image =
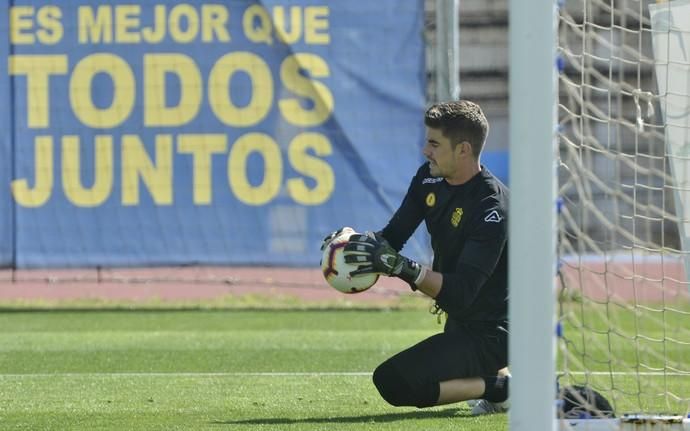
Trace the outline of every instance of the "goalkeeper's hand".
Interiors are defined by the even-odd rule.
[[[332,232],[325,237],[323,238],[322,243],[319,250],[323,251],[330,242],[337,237],[346,229],[352,229],[348,227],[343,227],[333,232]]]
[[[400,278],[408,283],[416,291],[416,286],[423,278],[426,270],[416,262],[401,255],[381,236],[374,233],[369,232],[365,234],[352,235],[344,249],[344,258],[346,263],[357,265],[358,269],[350,273],[351,276],[372,273],[377,273]]]

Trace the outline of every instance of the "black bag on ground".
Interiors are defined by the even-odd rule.
[[[585,386],[575,385],[563,387],[559,392],[559,400],[561,401],[559,411],[559,416],[563,418],[578,419],[616,418],[614,412],[608,400],[598,392]]]

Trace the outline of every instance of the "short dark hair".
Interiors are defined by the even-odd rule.
[[[451,145],[454,147],[461,142],[466,141],[470,143],[475,158],[478,158],[483,148],[489,129],[488,121],[479,105],[473,102],[466,100],[455,101],[439,103],[433,105],[427,109],[424,119],[424,124],[428,127],[436,129],[440,129],[444,136],[451,140]]]

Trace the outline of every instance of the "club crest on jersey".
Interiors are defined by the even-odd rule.
[[[498,210],[492,210],[484,219],[484,221],[487,222],[500,223],[503,219],[503,217],[496,211]]]
[[[453,227],[457,227],[459,224],[462,218],[463,214],[463,209],[461,208],[456,208],[453,212],[453,213],[451,217],[451,223]]]
[[[435,205],[436,201],[436,197],[434,192],[430,192],[427,196],[425,201],[427,206],[429,207],[433,207]]]

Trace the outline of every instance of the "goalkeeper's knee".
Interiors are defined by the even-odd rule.
[[[420,408],[436,405],[439,395],[439,382],[431,382],[418,387],[414,387],[406,382],[404,378],[388,360],[377,367],[373,374],[373,381],[383,399],[393,406],[414,406]]]

